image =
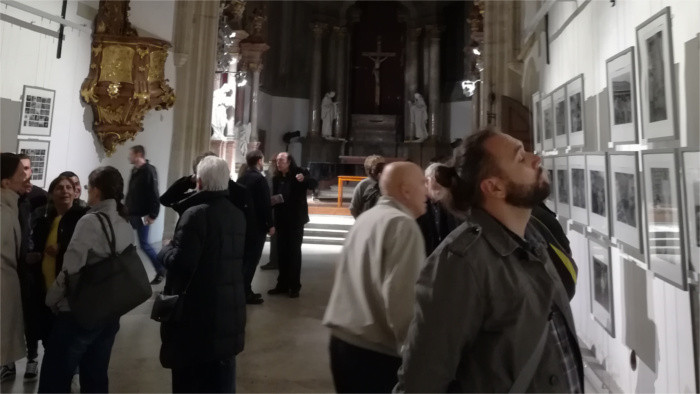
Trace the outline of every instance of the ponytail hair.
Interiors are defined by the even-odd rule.
[[[128,208],[123,204],[124,194],[124,183],[123,178],[118,170],[111,166],[104,166],[96,169],[91,172],[88,179],[89,186],[99,189],[101,193],[102,200],[114,199],[116,201],[117,211],[119,215],[128,220]]]

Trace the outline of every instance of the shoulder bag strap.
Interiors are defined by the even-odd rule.
[[[549,332],[549,321],[547,321],[536,347],[525,365],[518,375],[509,392],[510,393],[522,393],[526,391],[532,380],[541,359]]]
[[[109,218],[105,213],[101,212],[93,212],[98,219],[102,228],[102,230],[109,244],[112,255],[116,255],[116,247],[115,243],[116,243],[114,230],[111,222]],[[108,233],[104,221],[106,221],[109,226],[111,234],[111,239]]]

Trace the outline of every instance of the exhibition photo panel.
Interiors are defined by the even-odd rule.
[[[541,99],[542,116],[543,128],[543,151],[552,150],[554,147],[554,120],[552,104],[552,95],[550,94]]]
[[[584,82],[582,74],[569,81],[566,86],[567,106],[568,145],[574,147],[583,146],[585,141],[584,134],[585,126],[584,101],[585,97],[584,92]]]
[[[682,217],[686,218],[686,246],[688,260],[696,273],[700,268],[700,153],[697,148],[692,150],[684,149],[681,152],[684,178],[683,185],[684,189],[683,193],[684,201],[685,213]]]
[[[681,223],[682,209],[680,198],[680,187],[678,181],[677,155],[675,150],[651,150],[642,152],[642,168],[644,187],[646,225],[647,252],[649,268],[659,277],[682,289],[687,287],[685,264],[683,232]]]
[[[567,119],[566,90],[564,85],[554,91],[552,94],[554,121],[554,148],[566,148],[568,144]]]
[[[556,212],[556,178],[554,174],[554,157],[546,157],[542,159],[545,167],[550,184],[550,192],[549,196],[545,200],[545,205],[552,211]]]
[[[636,93],[634,59],[635,50],[633,46],[608,59],[606,67],[607,71],[608,103],[610,114],[610,142],[615,144],[628,143],[636,143],[639,141],[637,128],[636,105]]]
[[[619,241],[638,254],[643,254],[642,243],[641,216],[640,217],[641,206],[638,175],[639,173],[638,156],[637,152],[617,152],[609,154],[609,163],[608,174],[610,186],[610,197],[611,237],[615,237]]]
[[[613,290],[612,269],[610,250],[607,246],[600,243],[593,239],[588,239],[589,253],[589,258],[591,278],[591,287],[590,291],[591,297],[591,312],[595,320],[608,332],[611,337],[615,337]]]
[[[50,137],[51,133],[53,110],[55,102],[55,91],[53,90],[30,86],[25,85],[23,89],[19,135]]]
[[[47,140],[40,140],[18,139],[17,152],[20,154],[24,154],[28,155],[31,161],[31,166],[32,170],[31,181],[32,185],[43,188],[46,186],[46,175],[48,160],[50,142]]]
[[[673,53],[671,29],[670,7],[666,7],[637,27],[638,66],[640,82],[640,98],[642,118],[642,139],[649,141],[678,139],[678,134],[676,114]]]
[[[610,220],[609,209],[607,165],[607,159],[605,154],[587,154],[586,160],[588,195],[588,215],[589,221],[588,225],[597,232],[605,236],[609,236],[609,226]]]
[[[568,155],[569,175],[570,185],[569,189],[570,199],[570,219],[584,225],[588,225],[587,195],[586,186],[586,159],[584,155]]]
[[[554,169],[556,189],[555,187],[556,195],[556,208],[557,215],[568,219],[571,218],[570,213],[570,198],[568,174],[569,173],[568,166],[568,156],[559,156],[554,158]]]
[[[542,130],[541,113],[541,109],[540,92],[535,92],[532,97],[532,125],[533,135],[532,139],[533,143],[533,151],[536,153],[542,152],[543,148],[542,143]]]

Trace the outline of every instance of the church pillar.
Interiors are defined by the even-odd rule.
[[[309,136],[316,137],[320,136],[320,115],[321,87],[322,47],[322,36],[326,28],[326,24],[318,23],[314,23],[311,25],[314,37],[311,77],[310,107]]]
[[[339,102],[337,106],[338,110],[337,125],[334,136],[338,138],[345,138],[346,117],[345,104],[347,100],[346,95],[346,83],[347,79],[345,74],[346,64],[346,46],[347,28],[343,26],[339,27],[334,27],[334,32],[336,35],[337,53],[336,70],[336,97]]]
[[[442,139],[440,124],[440,73],[440,66],[439,59],[440,37],[441,29],[437,26],[427,26],[426,28],[430,41],[430,61],[429,84],[429,103],[428,108],[429,114],[428,123],[429,135],[433,138]]]
[[[405,79],[404,108],[404,139],[407,140],[415,137],[412,132],[411,128],[409,100],[413,100],[414,99],[413,95],[418,92],[418,40],[422,29],[409,27],[407,30],[406,53]]]
[[[263,67],[263,65],[259,63],[248,64],[248,68],[253,74],[251,100],[250,118],[251,126],[251,131],[250,142],[258,142],[259,140],[258,130],[257,126],[258,122],[258,100],[260,81],[260,73]]]

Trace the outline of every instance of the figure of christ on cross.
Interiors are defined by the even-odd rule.
[[[375,111],[378,111],[380,102],[380,69],[382,62],[390,57],[394,57],[396,55],[395,52],[382,52],[381,47],[381,36],[377,36],[377,48],[375,52],[363,52],[362,56],[368,57],[374,64],[373,73],[375,81]]]

